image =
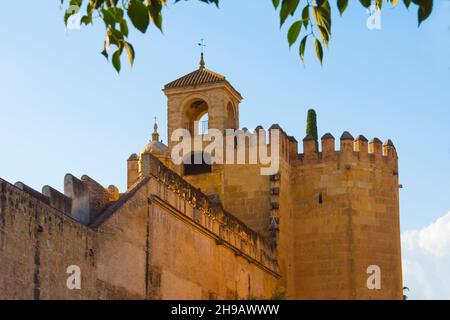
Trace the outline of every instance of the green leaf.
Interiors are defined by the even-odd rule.
[[[161,11],[162,9],[162,5],[161,0],[152,0],[148,6],[148,10],[150,17],[152,21],[159,30],[162,31],[162,15]]]
[[[292,46],[297,40],[300,33],[303,22],[304,21],[300,20],[292,24],[288,32],[288,38],[289,46]]]
[[[302,13],[302,19],[304,22],[304,27],[307,28],[310,18],[310,14],[309,11],[310,7],[311,6],[307,5],[303,8]]]
[[[319,32],[321,36],[323,42],[326,47],[328,47],[329,39],[329,35],[328,31],[323,27],[324,26],[318,25]]]
[[[300,0],[291,0],[290,11],[291,16],[293,16],[295,13],[300,2]]]
[[[383,0],[375,0],[375,4],[377,9],[380,10],[382,9],[382,6]]]
[[[430,15],[432,11],[433,7],[433,0],[422,0],[418,12],[418,22],[419,26],[420,26],[422,22],[426,20]]]
[[[92,19],[92,15],[86,15],[82,17],[80,23],[83,24],[87,25],[93,22]]]
[[[338,0],[337,3],[338,9],[340,13],[341,17],[347,8],[348,6],[348,0]]]
[[[280,14],[280,26],[282,26],[286,20],[290,13],[288,1],[290,0],[283,0],[281,7]]]
[[[112,63],[117,72],[120,73],[121,67],[121,60],[120,62],[121,51],[119,48],[113,55],[112,59]]]
[[[105,49],[100,53],[108,60],[109,57],[107,52]]]
[[[81,7],[82,3],[82,0],[72,0],[69,2],[69,6],[76,6]]]
[[[308,35],[305,35],[301,41],[300,44],[299,51],[301,60],[304,62],[304,55],[307,42]]]
[[[365,8],[369,8],[371,5],[371,0],[360,0],[360,2]]]
[[[116,22],[115,19],[115,18],[111,10],[109,9],[103,9],[102,7],[101,11],[104,22],[107,28],[109,26],[114,27]]]
[[[107,35],[109,43],[115,45],[119,46],[119,44],[123,39],[124,37],[121,31],[114,29],[110,27],[107,32]]]
[[[115,20],[115,22],[120,23],[120,22],[123,18],[124,17],[124,13],[122,9],[121,8],[113,7],[109,9],[111,12]]]
[[[94,0],[94,7],[95,9],[99,9],[103,4],[106,0]]]
[[[289,15],[293,15],[295,12],[297,8],[300,1],[301,0],[283,0],[282,3],[280,13],[280,26],[282,26],[286,20]]]
[[[322,65],[323,59],[323,50],[321,42],[317,39],[315,39],[315,43],[316,55]]]
[[[130,2],[128,8],[128,16],[130,19],[132,23],[137,29],[143,33],[145,33],[148,27],[150,21],[149,16],[147,9],[147,8],[141,1],[137,0],[130,0]]]
[[[128,37],[128,34],[129,32],[127,23],[125,19],[122,19],[120,23],[120,30],[122,34],[126,37]]]
[[[133,66],[135,57],[135,52],[133,47],[130,43],[126,42],[125,43],[125,48],[128,58],[130,65]]]
[[[312,9],[314,18],[316,22],[317,26],[319,30],[319,33],[324,44],[327,46],[329,39],[331,35],[331,9],[328,1],[324,1],[321,6],[314,6]]]
[[[280,3],[280,0],[272,0],[272,2],[274,6],[275,9],[277,9]]]

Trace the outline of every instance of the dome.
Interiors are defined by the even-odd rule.
[[[145,154],[148,153],[160,155],[165,155],[169,153],[169,148],[164,144],[158,141],[151,141],[145,145],[141,152],[141,154]]]

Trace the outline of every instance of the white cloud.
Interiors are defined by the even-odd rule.
[[[415,251],[420,250],[426,253],[437,256],[444,256],[450,254],[450,212],[445,215],[445,216],[438,218],[435,222],[420,230],[408,231],[402,234],[402,240],[403,248],[408,250]]]
[[[419,230],[406,231],[401,235],[403,256],[403,265],[404,285],[409,287],[411,290],[408,295],[411,299],[450,299],[450,211],[431,224]]]

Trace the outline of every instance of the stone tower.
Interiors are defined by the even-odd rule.
[[[169,146],[170,150],[172,146],[170,139],[174,130],[179,128],[188,129],[192,135],[198,133],[198,128],[194,128],[194,122],[200,120],[206,113],[208,116],[208,127],[221,130],[223,133],[227,128],[235,129],[239,127],[239,107],[242,97],[238,91],[227,81],[225,77],[210,70],[205,67],[204,57],[202,53],[199,68],[196,70],[184,76],[165,85],[164,92],[168,99],[168,130]]]
[[[271,144],[274,130],[279,131],[279,168],[277,173],[267,176],[260,173],[261,163],[227,164],[212,164],[199,170],[188,170],[186,165],[173,165],[168,155],[173,147],[171,140],[168,147],[151,148],[150,152],[189,183],[212,199],[251,229],[264,236],[277,249],[277,260],[281,276],[278,285],[288,299],[402,299],[402,288],[398,180],[398,161],[396,149],[390,139],[383,144],[377,137],[370,142],[360,134],[356,139],[349,133],[344,131],[339,142],[340,148],[336,149],[334,137],[329,133],[324,135],[318,147],[314,138],[308,136],[303,139],[303,152],[299,152],[298,142],[294,137],[287,134],[277,123],[268,128],[267,149]],[[194,123],[208,113],[208,127],[221,130],[239,128],[239,104],[243,97],[223,76],[206,69],[202,55],[199,69],[166,85],[163,90],[168,99],[168,131],[169,141],[173,131],[180,128],[189,130],[191,136],[204,134]],[[367,285],[369,273],[374,267],[381,270],[381,289],[370,289]],[[131,157],[130,168],[140,168],[138,175],[145,174],[149,157],[144,153],[139,157]],[[245,128],[238,131],[251,134],[265,130],[259,126],[252,132]],[[246,161],[249,151],[246,145]]]
[[[322,137],[321,152],[317,151],[314,138],[306,137],[303,142],[303,152],[292,162],[290,178],[290,196],[291,202],[288,215],[292,236],[293,246],[288,262],[294,268],[288,280],[288,294],[294,297],[305,297],[311,299],[402,299],[402,280],[399,211],[398,156],[392,141],[388,140],[384,144],[376,137],[370,142],[360,134],[355,140],[350,133],[344,132],[340,138],[340,149],[336,150],[334,137],[328,133]],[[369,288],[367,282],[374,267],[380,270],[380,288]]]

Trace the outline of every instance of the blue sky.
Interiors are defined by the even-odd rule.
[[[151,136],[153,117],[158,116],[162,137],[166,142],[166,100],[161,90],[164,84],[197,68],[199,57],[198,40],[204,38],[207,45],[205,53],[207,67],[224,75],[245,96],[240,111],[241,126],[253,128],[260,124],[267,127],[276,122],[301,141],[305,133],[306,109],[313,107],[318,111],[319,134],[330,132],[337,137],[345,130],[371,138],[393,139],[400,157],[401,203],[402,231],[420,230],[450,211],[450,169],[450,6],[448,1],[437,1],[432,16],[418,30],[415,10],[384,7],[381,30],[371,31],[366,28],[367,12],[354,0],[342,19],[335,14],[330,49],[326,50],[323,68],[316,60],[309,42],[305,66],[299,60],[297,46],[289,49],[286,38],[287,26],[280,30],[279,21],[270,0],[222,1],[220,9],[192,0],[165,8],[164,35],[153,27],[146,36],[134,32],[130,38],[137,52],[135,64],[131,70],[123,59],[123,71],[119,76],[100,54],[104,37],[104,28],[100,21],[94,26],[66,32],[62,21],[63,11],[56,1],[24,1],[4,3],[0,13],[2,46],[0,52],[0,134],[2,138],[0,162],[0,177],[12,182],[20,180],[39,190],[46,183],[62,190],[63,177],[68,171],[76,175],[88,174],[105,185],[114,184],[124,191],[126,182],[126,160],[131,153],[138,152]]]

